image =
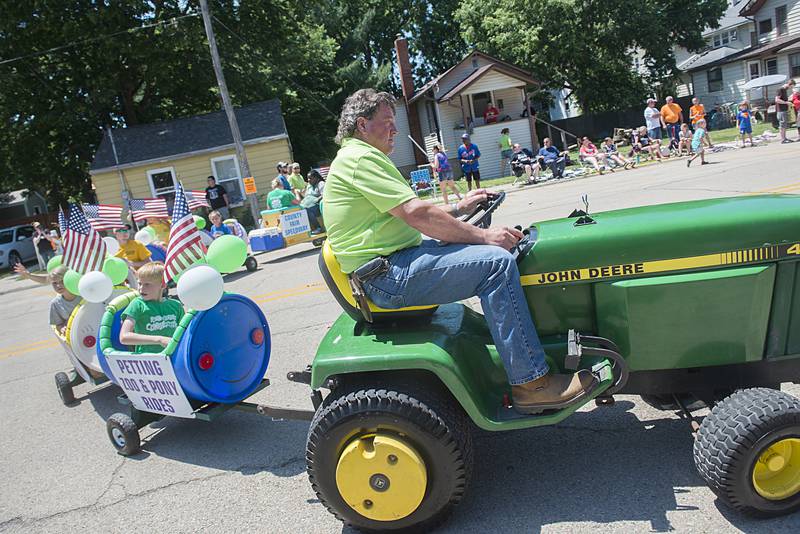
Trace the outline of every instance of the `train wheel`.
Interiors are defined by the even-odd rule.
[[[115,413],[107,420],[107,430],[109,438],[112,444],[119,453],[124,456],[130,456],[135,454],[141,450],[141,443],[138,428],[132,419],[127,415],[120,413]]]

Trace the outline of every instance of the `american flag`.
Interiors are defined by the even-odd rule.
[[[202,244],[199,232],[189,208],[187,199],[182,185],[178,184],[176,190],[171,229],[165,264],[164,279],[165,284],[171,279],[176,279],[178,275],[187,269],[197,261],[204,258],[205,249]]]
[[[66,218],[64,214],[62,209],[59,208],[58,217],[58,222],[60,233],[63,237],[66,227]]]
[[[101,270],[106,256],[106,246],[101,237],[95,229],[91,227],[80,205],[70,204],[69,214],[65,223],[63,263],[72,269],[82,274],[90,271]]]
[[[130,210],[134,221],[142,221],[148,218],[161,218],[165,219],[169,218],[169,214],[167,208],[166,200],[162,198],[150,198],[146,199],[130,199]]]
[[[107,205],[83,204],[83,210],[91,226],[96,230],[109,230],[121,227],[123,224],[121,220],[122,206],[112,205]]]
[[[198,209],[202,207],[210,208],[210,204],[207,202],[205,190],[191,190],[186,192],[185,192],[188,203],[189,209],[192,210]]]
[[[320,174],[324,181],[327,178],[330,168],[329,166],[323,166],[325,167],[320,167],[316,169]]]

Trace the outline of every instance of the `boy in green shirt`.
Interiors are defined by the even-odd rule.
[[[159,353],[170,341],[184,313],[181,303],[175,299],[163,298],[164,281],[163,283],[164,264],[160,262],[151,262],[141,267],[137,272],[140,296],[134,299],[123,312],[123,321],[120,333],[120,342],[125,345],[135,345],[135,353]]]
[[[267,204],[269,209],[276,209],[289,208],[300,203],[300,199],[297,193],[285,190],[278,178],[272,180],[272,189],[267,197]]]

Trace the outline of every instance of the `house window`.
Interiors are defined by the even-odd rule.
[[[171,167],[167,168],[153,169],[147,171],[147,175],[153,197],[166,197],[171,196],[174,192],[176,184],[175,180],[174,169]]]
[[[224,156],[211,159],[212,173],[216,179],[217,184],[222,185],[226,190],[230,204],[233,206],[238,206],[243,204],[245,195],[244,195],[240,169],[235,156]]]
[[[789,56],[790,76],[793,78],[800,77],[800,53],[790,54]]]
[[[718,47],[727,45],[731,42],[737,40],[736,30],[727,31],[714,35],[713,39],[713,43],[714,47]]]
[[[772,30],[772,19],[766,19],[758,22],[759,34],[763,36],[764,35],[770,33]]]
[[[473,118],[483,118],[484,113],[488,107],[488,103],[492,101],[492,97],[491,92],[483,92],[481,93],[475,93],[471,95]]]
[[[778,74],[777,59],[775,58],[771,58],[766,60],[765,61],[765,75],[773,75]]]
[[[721,68],[715,68],[707,71],[708,91],[711,92],[717,92],[722,90],[722,72]]]
[[[748,62],[748,80],[751,80],[760,77],[760,64],[758,61]]]
[[[34,206],[33,210],[35,215],[37,215],[41,214],[41,207],[39,206]]]
[[[787,9],[785,5],[775,8],[775,25],[777,29],[777,35],[779,36],[784,35],[788,33],[787,14]]]

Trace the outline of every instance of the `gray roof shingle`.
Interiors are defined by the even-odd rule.
[[[113,133],[119,164],[123,165],[152,160],[165,159],[179,155],[233,144],[233,140],[224,110],[210,113],[166,121],[115,129]],[[243,141],[267,137],[286,135],[285,126],[281,112],[280,103],[277,99],[254,103],[240,108],[234,108]],[[113,168],[116,164],[110,141],[106,130],[90,167],[92,171],[100,169]]]

